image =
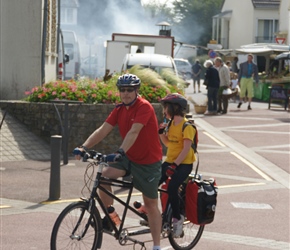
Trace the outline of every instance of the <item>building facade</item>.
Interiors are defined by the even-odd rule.
[[[221,11],[222,12],[213,17],[213,31],[212,35],[213,39],[217,41],[217,43],[222,45],[223,49],[236,49],[245,44],[264,43],[276,43],[276,38],[282,36],[286,38],[285,44],[289,44],[289,16],[290,0],[242,0],[244,1],[236,0],[224,0]]]
[[[0,95],[0,100],[17,100],[25,98],[25,91],[31,90],[34,86],[40,86],[44,83],[49,81],[56,80],[58,68],[58,29],[59,17],[58,12],[59,0],[0,0],[0,54],[0,84],[1,88]]]

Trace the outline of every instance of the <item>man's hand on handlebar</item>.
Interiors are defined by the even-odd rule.
[[[73,151],[74,156],[75,154],[75,159],[79,160],[87,153],[88,149],[84,146],[79,146],[81,147],[76,147]]]
[[[107,155],[107,159],[106,157],[107,162],[116,162],[121,160],[122,159],[122,155],[118,153],[115,153]]]
[[[118,149],[116,153],[111,154],[107,155],[107,162],[114,162],[121,161],[122,159],[125,155],[125,153],[123,149],[121,148],[119,149]]]
[[[97,159],[106,162],[114,162],[121,161],[125,154],[124,150],[121,148],[119,149],[114,153],[107,155],[103,155],[93,150],[90,150],[84,146],[78,146],[80,147],[76,147],[73,151],[73,155],[75,155],[75,159],[79,160],[82,159],[83,161],[87,161],[87,159]]]

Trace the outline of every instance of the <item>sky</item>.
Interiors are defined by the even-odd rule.
[[[162,4],[167,3],[165,2],[169,3],[175,1],[173,0],[141,0],[141,3],[144,4],[149,4],[151,2],[156,2]]]

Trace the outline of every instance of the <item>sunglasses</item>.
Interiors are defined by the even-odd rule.
[[[134,89],[136,88],[120,88],[119,91],[123,93],[126,92],[131,93],[136,90]]]

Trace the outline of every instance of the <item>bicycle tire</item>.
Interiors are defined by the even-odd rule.
[[[176,238],[174,238],[172,233],[168,234],[169,241],[172,247],[176,250],[189,250],[193,248],[197,244],[201,237],[204,229],[204,225],[198,225],[194,224],[188,220],[187,220],[185,212],[185,185],[182,189],[181,193],[179,194],[180,206],[180,211],[182,215],[184,215],[185,221],[184,219],[183,228],[183,233],[180,237]],[[172,215],[172,210],[170,207],[169,216],[169,220],[168,221],[172,222]],[[173,227],[172,223],[171,223],[170,227],[173,228]]]
[[[54,225],[51,236],[51,250],[68,249],[66,250],[77,249],[84,250],[89,249],[94,250],[100,248],[102,241],[102,223],[100,215],[98,210],[94,209],[91,213],[88,211],[89,203],[85,201],[79,201],[81,202],[76,202],[69,205],[64,209],[58,217]]]
[[[185,220],[183,224],[183,233],[180,237],[176,238],[174,238],[172,233],[169,234],[168,237],[170,243],[172,247],[176,250],[188,250],[193,249],[196,244],[197,244],[201,237],[204,229],[204,225],[196,225],[191,222],[185,217]],[[169,219],[170,217],[170,221],[172,221],[172,214],[170,214]],[[170,224],[171,228],[173,228],[172,223]]]

